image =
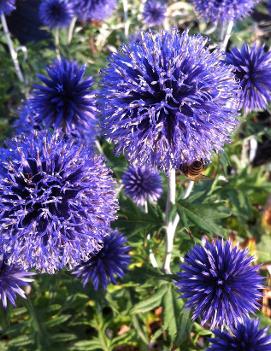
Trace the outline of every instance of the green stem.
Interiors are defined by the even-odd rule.
[[[71,23],[69,27],[68,34],[68,43],[69,45],[72,41],[74,31],[77,19],[78,18],[74,17],[71,22]]]
[[[227,24],[222,26],[223,30],[222,28],[221,39],[220,47],[224,52],[226,49],[231,36],[233,28],[234,23],[233,20],[232,20],[227,23]]]
[[[37,351],[43,349],[43,346],[47,346],[46,347],[48,346],[47,338],[45,337],[45,333],[43,328],[37,315],[34,307],[30,299],[26,299],[28,300],[25,300],[25,304],[31,317],[33,328],[36,333],[37,337]],[[43,341],[45,341],[45,345],[43,343]]]
[[[59,30],[57,27],[54,32],[55,46],[57,58],[59,59],[61,58],[60,51],[60,41]]]
[[[102,314],[102,305],[101,307],[98,301],[97,303],[96,312],[97,310],[96,320],[98,335],[99,340],[102,348],[104,351],[112,351],[112,349],[108,343],[108,337],[107,339],[106,332],[104,326]]]
[[[174,219],[171,219],[170,213],[172,209],[176,202],[176,173],[175,169],[171,169],[169,173],[168,180],[168,194],[167,198],[166,219],[166,249],[164,263],[163,268],[166,274],[171,274],[171,262],[173,250],[175,233],[180,219],[179,215],[177,214]]]
[[[13,44],[9,30],[6,20],[5,16],[3,13],[1,16],[1,20],[4,32],[9,49],[12,61],[13,61],[14,66],[16,73],[17,76],[20,82],[24,82],[24,77],[19,64],[18,57],[16,50],[14,48]]]
[[[123,5],[124,17],[124,32],[126,37],[130,36],[129,35],[129,29],[128,12],[128,0],[122,0]]]

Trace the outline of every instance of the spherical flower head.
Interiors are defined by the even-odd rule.
[[[147,0],[145,3],[143,11],[143,18],[145,23],[150,26],[160,25],[163,24],[164,20],[165,20],[167,7],[165,2],[164,1],[154,0]]]
[[[103,118],[103,127],[105,136],[116,145],[116,153],[124,152],[131,164],[151,165],[159,169],[167,171],[171,168],[179,168],[184,165],[201,159],[205,162],[209,161],[213,151],[220,151],[225,143],[230,142],[230,135],[237,125],[236,117],[239,100],[239,87],[231,68],[221,61],[222,53],[217,50],[211,52],[207,46],[207,40],[201,36],[189,36],[187,31],[180,35],[176,29],[159,33],[150,31],[140,34],[118,52],[113,54],[107,68],[103,73],[101,96],[100,100]]]
[[[156,202],[160,197],[163,191],[162,182],[161,178],[159,173],[149,167],[141,166],[130,166],[127,171],[123,175],[122,181],[123,183],[125,192],[137,205],[142,206],[148,201],[152,202]]]
[[[2,175],[6,174],[5,162],[10,158],[11,158],[13,154],[12,151],[5,147],[0,147],[0,161],[1,159],[0,166],[0,176],[4,176]]]
[[[241,49],[234,48],[226,55],[226,62],[235,67],[235,73],[239,81],[242,88],[242,95],[240,108],[243,108],[246,113],[253,111],[264,110],[271,100],[271,51],[266,52],[264,48],[256,45],[250,47],[246,44],[244,44]]]
[[[37,114],[35,112],[31,107],[31,105],[28,99],[19,110],[18,112],[19,114],[19,118],[14,121],[13,126],[15,135],[16,134],[26,133],[30,133],[35,130],[42,130],[42,125],[36,121],[38,118]]]
[[[196,245],[187,254],[184,262],[181,266],[182,271],[179,275],[179,279],[177,285],[181,293],[183,298],[187,299],[186,305],[193,310],[193,319],[200,318],[203,325],[210,324],[211,329],[226,326],[230,328],[234,326],[245,318],[251,313],[255,312],[259,306],[258,300],[262,297],[261,291],[263,280],[258,271],[258,266],[252,265],[253,257],[249,256],[247,250],[242,250],[232,246],[231,242],[227,241],[218,240],[213,242],[207,242],[204,246],[200,245]]]
[[[39,11],[41,20],[43,24],[51,29],[60,28],[64,28],[69,26],[74,15],[73,7],[72,3],[68,0],[42,0]]]
[[[8,264],[18,263],[26,270],[33,268],[42,272],[53,273],[65,267],[71,269],[86,260],[100,249],[103,238],[107,235],[111,221],[115,219],[117,204],[115,189],[115,184],[102,158],[90,153],[89,149],[83,147],[70,138],[64,137],[60,134],[52,134],[42,131],[15,137],[10,143],[11,156],[4,163],[6,174],[0,178],[1,197],[0,202],[0,220],[1,236],[0,243],[3,247],[4,252],[9,253]]]
[[[249,15],[260,0],[192,0],[192,4],[193,4],[195,8],[197,13],[207,21],[215,23],[226,23],[230,21],[236,21],[245,17]]]
[[[32,277],[34,273],[24,271],[18,264],[8,265],[6,261],[6,257],[3,255],[0,256],[0,297],[3,307],[6,308],[9,301],[15,307],[16,296],[19,295],[24,298],[26,298],[25,293],[22,287],[29,285],[29,283],[33,281]]]
[[[62,59],[55,61],[52,66],[47,67],[47,76],[39,74],[38,76],[42,84],[36,85],[32,95],[32,99],[30,100],[31,108],[35,114],[34,118],[37,125],[42,124],[49,129],[61,130],[66,133],[70,133],[82,135],[86,134],[94,139],[97,131],[97,122],[95,114],[97,113],[95,95],[92,90],[93,80],[91,77],[84,77],[86,68],[85,66],[79,66],[76,62]]]
[[[79,278],[81,278],[84,287],[91,281],[95,290],[101,289],[106,289],[107,285],[110,283],[116,284],[116,279],[123,277],[130,262],[130,258],[129,254],[130,248],[127,244],[126,238],[115,229],[110,235],[104,238],[103,247],[98,253],[87,261],[82,263],[75,269],[74,274]]]
[[[16,9],[16,8],[15,4],[16,0],[0,0],[0,15],[4,14],[5,15],[9,15],[12,11]]]
[[[251,320],[247,319],[242,323],[238,324],[231,334],[217,330],[214,331],[215,337],[211,340],[212,344],[207,351],[271,351],[271,337],[268,333],[268,328],[261,329],[259,320]]]
[[[117,1],[115,0],[75,0],[74,3],[74,9],[78,18],[82,21],[94,20],[95,21],[102,21],[111,16],[113,13],[117,5]]]

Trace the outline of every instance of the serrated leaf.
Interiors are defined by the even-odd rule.
[[[50,320],[46,322],[47,327],[50,328],[57,326],[66,322],[71,316],[72,315],[62,315],[58,316],[55,316]]]
[[[180,319],[181,312],[183,303],[182,302],[182,301],[178,296],[173,285],[169,285],[168,289],[163,298],[163,309],[164,323],[164,327],[167,331],[170,337],[172,343],[173,343],[176,337],[179,327],[178,323]]]
[[[177,336],[175,340],[175,344],[176,346],[180,346],[186,342],[189,337],[189,336],[191,329],[193,323],[191,319],[191,314],[189,309],[183,308],[183,309],[180,315],[178,323],[178,331]]]
[[[159,229],[164,225],[163,220],[162,213],[159,207],[157,205],[156,207],[149,205],[147,214],[137,207],[130,199],[126,199],[121,197],[120,200],[120,206],[121,210],[119,214],[119,217],[115,224],[121,230],[129,237],[138,233],[143,233],[145,236],[148,232],[152,232]]]
[[[185,216],[184,220],[187,226],[188,220],[189,220],[195,225],[203,230],[213,234],[220,234],[223,229],[217,222],[223,218],[227,218],[230,214],[228,210],[212,205],[207,204],[201,205],[193,205],[187,202],[182,201],[178,203],[178,206],[180,217]]]
[[[27,346],[32,344],[33,342],[30,337],[25,335],[26,336],[19,336],[15,338],[12,339],[9,343],[9,347],[22,347]]]
[[[89,351],[93,350],[97,351],[102,350],[102,348],[99,339],[96,338],[92,340],[83,340],[76,343],[72,346],[71,350],[74,351]]]
[[[167,291],[168,288],[167,285],[162,285],[156,292],[156,293],[149,298],[142,301],[135,305],[131,312],[133,314],[145,313],[152,310],[156,307],[161,305],[163,296]]]
[[[264,235],[263,237],[262,235],[261,241],[257,246],[257,251],[258,261],[262,263],[271,261],[271,253],[270,249],[271,245],[271,236],[269,235]]]
[[[24,307],[23,307],[18,308],[17,306],[17,308],[13,310],[13,316],[18,318],[19,317],[24,314],[27,313],[27,309]]]
[[[73,341],[77,338],[75,334],[65,333],[57,333],[50,336],[50,341],[53,341],[55,343],[60,343]]]
[[[148,345],[149,341],[147,335],[147,334],[140,324],[139,319],[135,314],[132,318],[133,325],[136,330],[137,334],[138,337],[142,340],[145,345]]]

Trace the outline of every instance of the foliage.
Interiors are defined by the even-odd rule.
[[[169,350],[202,351],[207,349],[212,332],[191,320],[191,312],[184,307],[184,302],[177,293],[174,283],[179,266],[188,250],[196,243],[200,243],[202,238],[229,237],[242,245],[247,246],[262,265],[263,273],[268,278],[268,273],[265,268],[271,261],[270,247],[271,243],[270,222],[262,220],[269,208],[267,204],[271,191],[270,174],[271,114],[267,111],[240,117],[240,125],[232,143],[225,148],[224,152],[213,156],[212,161],[204,172],[206,179],[196,183],[189,198],[182,198],[189,181],[182,175],[177,175],[177,201],[169,216],[174,217],[178,212],[180,219],[175,238],[172,263],[172,275],[166,274],[162,269],[165,252],[165,213],[167,198],[167,179],[163,173],[164,192],[156,205],[148,204],[148,213],[136,205],[120,189],[119,198],[120,209],[114,227],[127,236],[132,258],[128,272],[118,285],[110,285],[105,292],[95,292],[91,285],[84,288],[79,280],[67,271],[62,271],[54,275],[40,274],[27,292],[28,300],[17,299],[17,307],[0,311],[0,351],[60,350],[75,351],[128,351]],[[126,39],[125,32],[135,33],[147,26],[142,24],[141,11],[141,0],[129,1],[128,13],[124,13],[122,0],[118,2],[118,8],[112,17],[103,22],[77,23],[71,43],[69,43],[67,29],[60,32],[60,55],[87,65],[87,74],[95,77],[97,89],[99,80],[99,71],[105,66],[108,55],[117,50]],[[13,133],[12,125],[18,116],[18,109],[23,99],[29,96],[32,85],[38,81],[36,73],[45,73],[45,68],[56,56],[53,33],[47,41],[28,42],[24,50],[18,51],[18,58],[26,80],[25,84],[18,82],[8,51],[3,31],[0,30],[0,142]],[[251,44],[257,40],[270,46],[271,18],[263,2],[254,14],[235,25],[230,45],[240,47],[243,42]],[[189,27],[191,33],[207,32],[207,25],[197,18],[189,1],[172,1],[168,5],[168,24],[183,29]],[[120,187],[122,176],[128,165],[124,157],[115,157],[112,146],[100,137],[100,147]],[[251,140],[257,140],[258,150],[252,163],[248,156],[249,150],[248,145]],[[149,258],[150,251],[155,255],[159,268],[153,268]],[[259,312],[263,326],[271,325],[270,319]],[[214,43],[218,40],[216,31],[209,35]],[[13,37],[15,48],[21,44]]]

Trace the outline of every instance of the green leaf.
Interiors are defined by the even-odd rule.
[[[121,231],[125,232],[129,239],[133,236],[139,233],[145,235],[150,232],[153,232],[162,228],[164,224],[163,219],[163,215],[161,210],[158,205],[154,206],[148,204],[148,214],[144,213],[142,209],[139,208],[129,199],[121,196],[119,202],[120,200],[120,208],[119,217],[115,224]]]
[[[183,304],[181,298],[180,300],[173,285],[168,285],[168,289],[163,298],[163,308],[164,324],[164,328],[167,330],[171,340],[171,343],[173,343],[176,337],[179,327],[178,323],[180,319],[181,312]]]
[[[57,333],[50,336],[50,341],[54,341],[52,342],[57,343],[69,342],[75,340],[76,340],[77,336],[75,334],[65,333]]]
[[[71,315],[64,315],[64,314],[60,316],[55,316],[50,320],[46,322],[47,327],[50,328],[51,328],[64,323],[68,320],[70,319]]]
[[[189,220],[195,225],[203,230],[213,234],[221,234],[221,230],[223,233],[223,229],[218,223],[221,219],[226,218],[230,215],[229,211],[226,208],[208,204],[200,205],[191,204],[184,201],[178,203],[179,214],[181,218],[184,216],[184,221],[187,226],[187,220]]]
[[[102,348],[100,344],[99,339],[95,338],[92,340],[83,340],[76,343],[72,346],[71,350],[74,351],[89,351],[93,350],[97,351],[102,350]]]
[[[135,314],[132,318],[132,322],[135,329],[136,329],[137,335],[143,342],[146,345],[150,344],[149,343],[148,337],[145,328],[143,330],[143,328],[140,323],[140,318],[136,315]]]
[[[262,263],[271,261],[271,253],[270,249],[271,245],[271,236],[269,235],[264,235],[263,237],[262,235],[261,241],[257,246],[257,251],[258,261]]]
[[[178,331],[175,343],[176,346],[180,346],[184,344],[188,340],[193,322],[192,323],[191,317],[190,310],[185,308],[183,308],[178,323]]]
[[[22,347],[31,345],[33,342],[30,337],[31,336],[19,336],[15,338],[12,339],[9,343],[9,347]]]
[[[166,284],[164,285],[163,285],[157,290],[155,294],[151,296],[151,297],[144,300],[135,305],[133,309],[132,307],[131,313],[134,314],[145,313],[152,310],[156,307],[161,305],[163,297],[167,291],[168,287]]]
[[[227,174],[228,167],[231,163],[231,161],[226,152],[225,151],[223,152],[219,155],[219,161],[222,167],[224,175],[225,174]]]

